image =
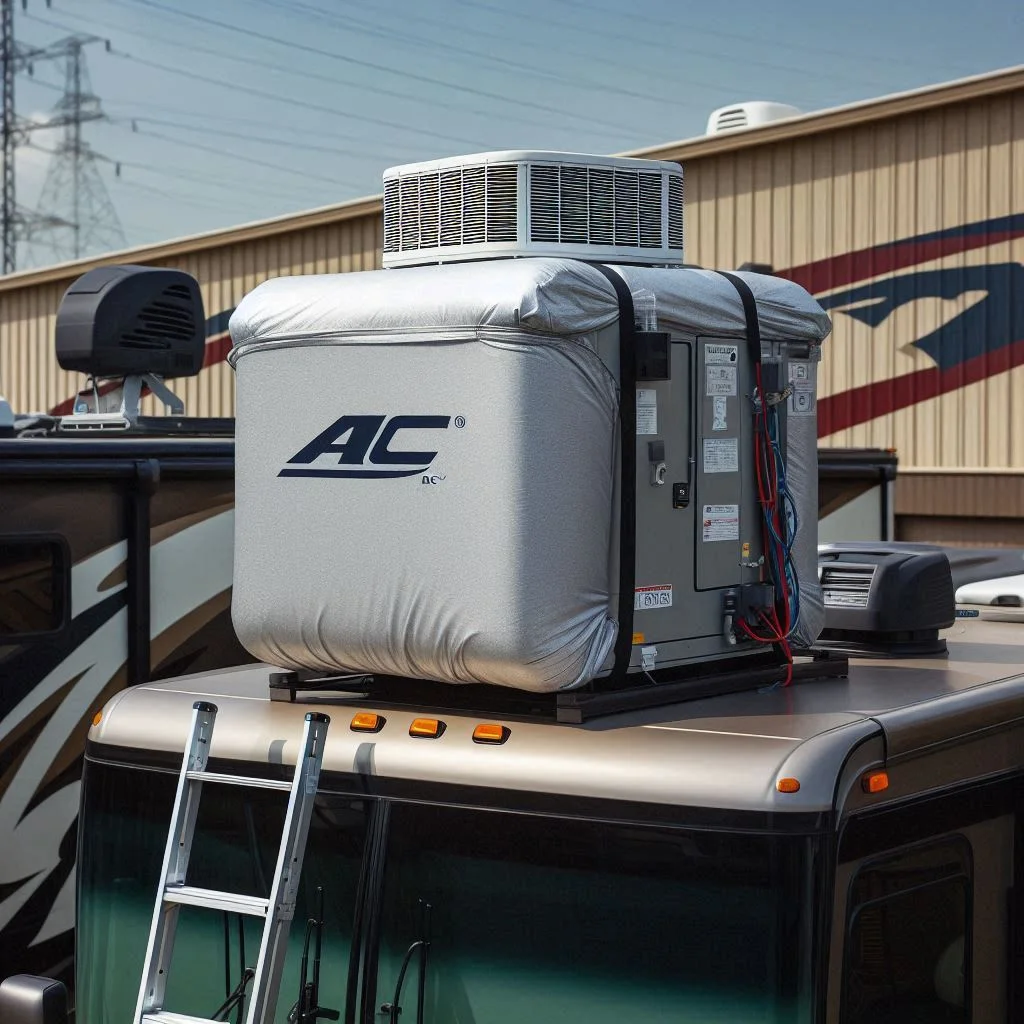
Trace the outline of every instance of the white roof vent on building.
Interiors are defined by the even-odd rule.
[[[384,267],[525,256],[554,255],[601,261],[658,265],[683,263],[683,171],[677,163],[552,152],[503,151],[390,167],[384,174]]]
[[[801,115],[803,112],[796,107],[785,104],[763,101],[752,101],[719,108],[712,112],[708,120],[706,135],[713,135],[732,130],[752,128],[774,121]]]

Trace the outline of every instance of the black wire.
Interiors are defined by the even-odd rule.
[[[439,28],[447,34],[456,33],[499,41],[506,49],[511,41],[507,33],[488,31],[461,23],[445,22],[402,11],[402,22],[414,22]],[[557,53],[581,57],[589,61],[599,60],[603,68],[615,68],[634,74],[644,70],[635,63],[629,64],[609,59],[607,55],[573,49],[563,46],[561,40],[557,40]],[[726,83],[716,84],[679,78],[673,67],[659,68],[659,79],[663,74],[665,82],[682,87],[720,90]],[[688,101],[677,93],[668,93],[675,108],[690,108],[704,110],[704,106]],[[297,8],[311,12],[316,11],[325,19],[334,18],[332,13],[308,4],[298,4]],[[288,0],[257,0],[262,3],[283,9]],[[600,87],[611,94],[619,90],[605,85]],[[556,80],[572,81],[559,76],[551,75]],[[436,40],[420,40],[437,46]],[[533,68],[535,73],[542,73],[541,69]],[[665,100],[663,95],[658,101]]]
[[[343,79],[335,75],[325,75],[305,69],[266,61],[260,59],[225,53],[221,50],[192,43],[181,42],[164,37],[123,28],[109,22],[72,12],[62,10],[63,15],[119,33],[194,53],[201,53],[259,69],[262,73],[269,70],[303,79],[327,83],[336,87],[340,85],[377,95],[386,95],[432,107],[474,114],[484,117],[492,117],[494,112],[470,109],[458,104],[428,98],[421,95],[390,90],[377,84],[367,85],[365,81]],[[58,28],[63,31],[74,32],[74,28],[34,15],[25,14],[32,20]],[[441,135],[437,137],[476,146],[479,142]],[[59,89],[63,92],[63,86],[54,86]],[[362,140],[349,136],[354,141]]]
[[[678,97],[664,93],[640,92],[609,83],[608,78],[603,81],[586,78],[572,78],[547,68],[540,68],[481,51],[408,33],[400,33],[384,25],[345,15],[339,15],[293,0],[254,0],[272,9],[321,18],[328,23],[338,25],[350,31],[389,41],[409,44],[421,53],[426,45],[433,49],[451,52],[459,56],[461,62],[482,62],[561,84],[570,88],[585,90],[592,95],[594,90],[669,106],[676,110],[680,107]]]
[[[797,51],[804,55],[808,54],[808,44],[796,43],[777,37],[769,39],[763,36],[755,36],[696,27],[688,19],[684,22],[667,20],[664,16],[653,17],[639,13],[635,6],[628,8],[628,15],[622,14],[622,9],[614,10],[578,0],[553,0],[556,3],[586,11],[588,15],[603,14],[627,19],[631,22],[646,22],[662,30],[675,26],[690,34],[703,35],[753,43],[762,49],[767,46]],[[841,81],[881,85],[871,80],[853,79],[831,71],[824,74],[811,67],[801,68],[749,59],[742,55],[714,53],[715,59],[785,71],[797,71],[818,78],[831,78]],[[815,54],[827,54],[862,63],[867,59],[892,66],[892,58],[867,52],[849,52],[823,47],[816,40],[810,44]],[[901,54],[900,63],[911,64],[934,71],[935,61],[904,60]],[[698,55],[709,55],[707,50],[695,49],[678,49],[673,45],[673,53],[688,52]],[[975,70],[965,65],[955,65],[970,75]],[[642,44],[644,39],[631,36],[625,37]],[[943,59],[942,63],[949,67],[949,62]]]
[[[341,118],[369,124],[379,127],[390,127],[402,132],[421,135],[447,141],[475,145],[479,143],[422,128],[340,110],[310,101],[299,100],[276,93],[245,86],[227,79],[206,75],[194,69],[166,64],[147,58],[139,58],[113,47],[109,52],[112,56],[131,61],[149,68],[184,77],[192,81],[200,81],[247,95],[269,100],[312,112],[322,113]],[[71,27],[32,15],[25,16],[64,31],[75,32]]]
[[[625,132],[632,134],[634,129],[550,106],[483,90],[476,87],[447,81],[405,70],[393,68],[370,61],[288,40],[241,26],[221,21],[166,5],[156,0],[109,0],[120,5],[129,4],[143,6],[202,24],[310,54],[320,56],[381,73],[395,75],[402,78],[508,104],[555,115],[561,118],[571,117],[575,120],[587,122],[618,133]]]
[[[350,160],[372,162],[376,165],[389,161],[399,163],[393,154],[384,155],[368,151],[362,145],[366,140],[332,133],[332,138],[351,138],[361,146],[358,152],[348,148],[342,148],[258,135],[251,133],[191,124],[143,115],[124,119],[133,123],[154,124],[169,128],[221,138],[232,138],[251,143],[271,145],[277,147],[343,156]],[[119,123],[120,118],[111,118],[114,123]],[[180,140],[183,145],[190,145],[186,140]]]

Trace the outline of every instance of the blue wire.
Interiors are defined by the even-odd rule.
[[[779,439],[779,422],[777,409],[773,407],[768,418],[767,439],[776,460],[775,490],[782,505],[785,539],[779,536],[768,510],[763,508],[763,518],[768,532],[775,545],[769,545],[768,557],[770,574],[777,587],[784,587],[790,596],[791,626],[785,637],[791,636],[800,621],[800,600],[799,581],[791,555],[799,527],[799,517],[796,503],[789,491],[784,457]],[[783,562],[779,564],[779,552],[775,546],[782,550]]]

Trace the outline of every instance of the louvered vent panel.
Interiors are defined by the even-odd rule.
[[[747,111],[740,107],[724,111],[719,116],[717,120],[717,129],[722,130],[740,128],[746,127],[748,123]]]
[[[440,181],[438,173],[431,173],[422,175],[419,181],[419,248],[435,248],[439,243],[439,197]]]
[[[684,183],[682,178],[672,176],[669,180],[668,238],[668,245],[670,249],[683,250]]]
[[[849,607],[864,608],[868,606],[871,586],[876,567],[866,565],[853,567],[823,567],[820,574],[820,583],[823,595],[823,603],[828,607]]]
[[[639,173],[639,245],[644,248],[659,248],[663,245],[662,232],[662,175],[657,173]]]
[[[589,192],[589,210],[590,244],[609,245],[614,244],[614,176],[611,169],[599,168],[589,168],[588,172]]]
[[[463,244],[481,243],[485,241],[485,172],[483,167],[465,167],[463,171],[463,214],[462,237]]]
[[[400,244],[400,230],[399,226],[400,218],[399,183],[397,179],[387,179],[384,184],[384,252],[395,252],[399,250]]]
[[[589,240],[589,209],[587,168],[566,166],[560,169],[560,196],[559,241],[586,244]]]
[[[555,243],[559,241],[560,169],[556,166],[533,165],[530,169],[530,241]]]
[[[415,249],[419,247],[419,211],[418,207],[419,193],[419,178],[406,178],[400,182],[400,202],[401,206],[400,223],[400,246],[401,250]]]
[[[638,173],[616,169],[614,173],[615,183],[615,245],[637,246],[639,242],[639,188]]]
[[[490,165],[487,169],[487,196],[486,241],[491,242],[515,242],[517,238],[518,216],[518,168],[514,165]]]
[[[440,181],[440,246],[452,246],[461,244],[462,238],[462,172],[460,168],[441,170]]]
[[[552,252],[551,246],[563,246],[580,258],[620,258],[630,262],[673,262],[683,247],[683,189],[681,179],[646,161],[629,161],[620,166],[613,161],[559,160],[560,154],[490,153],[499,160],[396,168],[384,180],[384,240],[385,266],[409,265],[421,262],[467,258],[501,258],[530,252],[535,243],[541,252]],[[527,236],[520,236],[520,223],[528,221]],[[463,258],[456,250],[463,247],[474,250]]]

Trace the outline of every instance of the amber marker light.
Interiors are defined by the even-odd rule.
[[[800,789],[800,781],[794,778],[787,777],[778,779],[776,784],[776,788],[779,793],[788,794],[797,793]]]
[[[475,743],[490,744],[501,744],[505,742],[510,734],[510,730],[506,727],[498,724],[489,724],[480,724],[475,727],[472,737]]]
[[[385,724],[386,720],[383,716],[375,713],[356,713],[351,721],[350,725],[351,731],[376,733],[380,731]]]
[[[426,718],[416,718],[410,726],[409,731],[410,736],[425,738],[437,738],[442,735],[445,729],[445,723],[439,720]]]
[[[101,723],[103,715],[102,716],[102,711],[97,711],[92,719],[92,723],[93,727],[97,726]]]
[[[889,786],[889,778],[886,771],[876,771],[865,774],[862,778],[861,782],[863,791],[869,794],[876,794],[885,791]]]

